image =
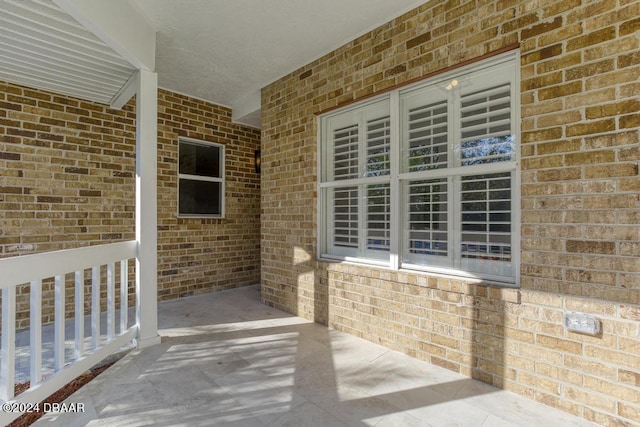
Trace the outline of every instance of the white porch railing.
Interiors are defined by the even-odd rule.
[[[2,291],[2,318],[0,366],[0,401],[15,403],[14,407],[19,409],[21,405],[38,403],[138,336],[138,324],[128,327],[128,279],[129,260],[138,257],[137,241],[124,242],[0,259],[0,287]],[[15,397],[16,375],[16,287],[30,282],[30,317],[28,355],[30,388]],[[43,367],[42,279],[53,278],[55,294],[53,333],[53,366],[45,371],[51,374],[45,375]],[[69,299],[65,294],[66,274],[75,274],[73,344],[65,344],[65,305]],[[85,272],[91,268],[90,331],[85,331]],[[101,267],[106,265],[106,313],[101,313]],[[0,424],[5,425],[19,416],[21,412],[8,412],[1,410],[0,415]],[[106,315],[106,331],[101,335],[101,315]],[[120,305],[116,308],[116,287],[120,293]],[[115,273],[118,266],[121,274]]]

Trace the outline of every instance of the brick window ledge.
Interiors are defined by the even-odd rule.
[[[399,287],[406,285],[423,287],[469,297],[480,297],[512,304],[521,304],[521,290],[517,288],[507,287],[502,284],[493,283],[484,280],[464,278],[420,271],[392,270],[377,266],[366,265],[348,262],[332,262],[320,261],[320,265],[326,269],[330,284],[331,280],[353,281],[355,276],[363,280],[369,279],[373,281],[380,280],[395,284]],[[460,297],[452,295],[452,302]]]

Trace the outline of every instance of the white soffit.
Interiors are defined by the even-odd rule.
[[[0,0],[0,80],[51,91],[97,102],[108,104],[136,71],[134,67],[50,0]]]

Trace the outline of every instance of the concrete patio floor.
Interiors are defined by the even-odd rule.
[[[162,344],[141,350],[134,350],[102,374],[67,399],[66,403],[84,403],[86,412],[79,414],[48,414],[35,424],[39,426],[242,426],[404,426],[590,426],[594,425],[576,417],[374,344],[262,305],[258,285],[167,302],[159,305],[159,322]]]

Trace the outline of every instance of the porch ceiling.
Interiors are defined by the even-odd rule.
[[[155,65],[160,87],[232,108],[234,121],[260,128],[260,90],[272,82],[426,1],[420,0],[169,0],[0,0],[0,79],[108,104],[112,104],[131,76],[137,70],[135,54],[148,53],[149,49],[136,49],[137,33],[128,31],[140,26],[112,20],[119,18],[125,20],[131,15],[140,15],[142,27],[151,24],[156,29],[155,52]],[[108,30],[96,35],[78,22],[87,23],[79,17],[98,20],[96,28]],[[153,69],[152,61],[143,62],[144,68]],[[115,45],[110,40],[114,35],[117,40]]]
[[[235,120],[259,127],[260,89],[291,72],[426,1],[421,0],[223,0],[131,0],[146,15],[157,30],[156,62],[159,86],[233,108]]]
[[[48,90],[59,93],[108,104],[137,69],[50,0],[29,0],[13,1],[1,0],[0,5],[0,80]]]

